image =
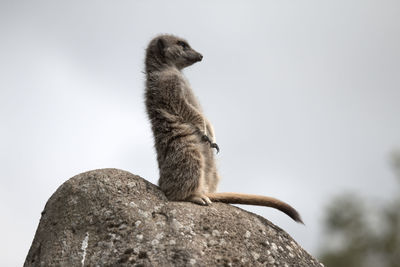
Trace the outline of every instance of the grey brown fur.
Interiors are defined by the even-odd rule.
[[[148,46],[146,53],[145,65],[146,71],[146,86],[145,99],[147,112],[151,123],[154,136],[160,175],[159,186],[169,200],[180,201],[188,201],[207,206],[212,200],[229,203],[248,204],[268,206],[276,208],[284,212],[300,223],[301,219],[297,211],[287,204],[271,197],[232,193],[215,193],[219,180],[214,156],[213,148],[219,149],[215,142],[215,135],[212,126],[203,114],[202,110],[188,82],[180,70],[202,60],[202,55],[190,47],[184,39],[171,35],[160,35],[153,39]]]

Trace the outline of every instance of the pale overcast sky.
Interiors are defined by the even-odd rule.
[[[0,197],[1,266],[21,266],[25,259],[46,201],[64,181],[77,174],[93,169],[110,167],[124,169],[156,183],[158,172],[150,127],[145,114],[143,99],[144,81],[143,68],[144,50],[152,37],[159,33],[172,33],[186,38],[194,48],[204,55],[203,61],[189,68],[185,72],[208,117],[214,126],[221,152],[217,157],[222,178],[219,190],[262,194],[277,197],[293,205],[302,215],[307,226],[298,225],[285,215],[270,208],[244,207],[270,220],[291,234],[297,242],[315,255],[321,243],[321,221],[326,206],[332,197],[342,192],[354,192],[384,202],[397,192],[396,181],[388,163],[391,151],[400,148],[400,1],[394,1],[149,1],[2,1],[0,5],[0,160],[1,164]]]

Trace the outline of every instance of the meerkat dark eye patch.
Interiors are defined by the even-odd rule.
[[[190,48],[189,47],[189,46],[186,42],[182,41],[178,41],[177,44],[183,48],[184,49]]]

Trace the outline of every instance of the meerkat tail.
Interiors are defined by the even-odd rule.
[[[217,202],[221,202],[231,204],[237,204],[254,205],[265,206],[275,208],[283,212],[297,222],[304,224],[299,213],[292,207],[288,204],[278,199],[272,197],[257,195],[237,193],[207,193],[206,196],[212,201]]]

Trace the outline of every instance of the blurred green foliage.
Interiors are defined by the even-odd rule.
[[[385,204],[379,205],[370,200],[361,198],[353,194],[348,194],[342,195],[334,199],[328,207],[324,223],[323,246],[319,254],[319,258],[326,266],[333,267],[400,267],[400,151],[393,154],[392,165],[398,179],[399,184],[399,194],[391,201]]]

